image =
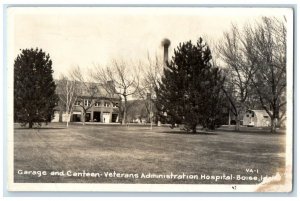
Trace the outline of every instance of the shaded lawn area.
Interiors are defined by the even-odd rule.
[[[67,129],[61,124],[52,123],[43,129],[25,129],[15,128],[14,139],[14,180],[18,183],[34,183],[38,182],[47,183],[67,183],[72,182],[81,183],[191,183],[208,184],[212,183],[241,184],[257,183],[257,181],[215,180],[166,179],[148,178],[120,178],[116,177],[108,178],[103,175],[98,177],[49,176],[51,171],[65,172],[69,171],[76,172],[97,172],[101,173],[114,171],[119,173],[146,174],[150,173],[159,174],[180,174],[184,173],[190,175],[220,175],[227,174],[250,176],[271,176],[284,169],[285,163],[285,134],[271,134],[267,132],[256,133],[247,132],[245,127],[242,133],[219,129],[213,134],[186,134],[178,130],[165,127],[153,127],[152,131],[148,127],[128,126],[83,125],[73,124]],[[47,171],[47,175],[43,176],[18,174],[18,170],[37,171]],[[257,169],[259,173],[246,173],[247,168]]]

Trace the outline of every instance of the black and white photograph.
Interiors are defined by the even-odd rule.
[[[8,187],[10,191],[79,191],[200,192],[291,192],[293,188],[293,55],[293,18],[294,10],[288,7],[198,7],[88,6],[65,7],[45,6],[12,6],[7,8],[7,43],[8,139]]]

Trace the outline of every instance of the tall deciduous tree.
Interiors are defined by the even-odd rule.
[[[224,33],[224,41],[219,47],[219,51],[223,61],[226,65],[229,71],[230,75],[227,80],[224,90],[232,106],[234,114],[239,118],[240,111],[244,111],[252,106],[257,104],[252,102],[259,102],[261,108],[267,112],[271,118],[271,132],[275,132],[275,127],[278,121],[285,117],[286,91],[286,26],[285,21],[275,18],[263,17],[254,24],[247,24],[242,31],[233,25],[231,32]]]
[[[75,81],[77,96],[76,105],[82,109],[82,114],[83,114],[81,118],[83,126],[84,124],[85,126],[87,111],[91,108],[96,104],[96,102],[100,101],[101,96],[103,96],[100,89],[100,84],[94,82],[83,75],[82,71],[78,65],[76,69],[75,67],[71,73],[71,78]]]
[[[232,25],[231,31],[224,33],[224,37],[218,46],[219,54],[224,63],[227,69],[226,74],[226,84],[224,84],[223,90],[227,97],[229,101],[232,114],[234,114],[236,122],[236,130],[239,130],[240,124],[241,115],[249,106],[247,101],[252,90],[251,85],[250,87],[252,77],[255,70],[255,66],[248,65],[249,62],[246,53],[245,44],[251,45],[248,40],[243,41],[242,35],[236,26]],[[251,47],[249,47],[249,51],[251,51]]]
[[[148,62],[144,64],[143,63],[142,74],[143,74],[142,78],[140,82],[140,86],[138,90],[138,98],[144,100],[143,102],[144,102],[148,115],[148,119],[151,123],[158,120],[158,112],[155,106],[156,97],[157,97],[155,88],[159,88],[159,82],[161,79],[163,72],[163,66],[164,66],[162,57],[160,60],[157,55],[153,60],[148,53]]]
[[[256,66],[256,71],[252,80],[252,84],[258,96],[262,106],[271,118],[271,132],[276,132],[276,127],[279,121],[285,116],[286,94],[286,26],[285,21],[274,18],[263,17],[260,23],[259,23],[254,27],[249,27],[246,31],[249,40],[253,41],[253,50],[247,54],[250,61],[253,66]]]
[[[196,128],[199,124],[206,128],[214,129],[218,124],[222,110],[218,107],[221,106],[223,101],[221,89],[223,82],[222,77],[218,68],[213,68],[211,60],[211,52],[208,46],[203,41],[200,37],[196,45],[193,45],[191,41],[180,44],[174,52],[174,55],[171,62],[164,71],[164,75],[157,89],[157,106],[164,118],[173,125],[178,124],[184,124],[188,131],[196,132]]]
[[[66,113],[67,117],[67,127],[68,127],[73,110],[75,102],[77,101],[78,95],[78,84],[75,80],[71,79],[64,75],[61,75],[60,78],[57,83],[57,94],[62,105],[62,107]]]
[[[56,86],[52,76],[53,71],[52,68],[52,62],[49,55],[44,52],[40,49],[23,49],[17,57],[14,62],[14,118],[16,122],[20,122],[24,126],[28,124],[30,129],[35,124],[41,125],[43,122],[47,123],[51,121],[54,115],[54,108],[57,102],[57,97],[55,91]]]
[[[139,65],[137,68],[133,65],[128,65],[126,62],[122,61],[113,60],[110,66],[105,67],[107,68],[102,68],[99,66],[96,67],[96,71],[93,75],[96,81],[102,83],[103,87],[110,96],[113,97],[116,95],[120,96],[122,100],[121,104],[118,108],[122,110],[122,124],[128,123],[127,122],[128,98],[138,93],[140,77],[139,79]]]

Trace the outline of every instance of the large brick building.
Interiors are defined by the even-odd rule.
[[[88,84],[93,85],[93,93],[84,86],[81,82],[79,93],[73,107],[72,112],[70,116],[70,122],[80,122],[85,117],[85,122],[93,122],[110,123],[114,123],[119,122],[119,107],[121,99],[119,95],[113,94],[115,95],[108,94],[100,84],[90,83]],[[68,117],[65,111],[65,107],[60,100],[55,109],[54,118],[51,122],[66,122]],[[84,117],[84,110],[86,114]]]

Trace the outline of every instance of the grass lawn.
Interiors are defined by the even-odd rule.
[[[72,182],[81,183],[151,183],[218,183],[242,184],[257,183],[258,181],[227,180],[179,179],[140,178],[142,173],[147,174],[180,174],[184,173],[188,175],[223,175],[223,174],[236,176],[238,174],[246,176],[274,175],[285,167],[285,134],[271,134],[267,131],[257,129],[243,128],[240,133],[223,128],[208,134],[187,134],[175,129],[171,129],[167,127],[154,127],[151,131],[149,127],[133,126],[126,127],[117,125],[112,126],[106,125],[87,125],[73,124],[67,129],[64,124],[52,123],[40,129],[28,129],[15,126],[14,141],[14,181],[18,183],[26,182],[33,183],[37,182],[48,183],[67,183]],[[87,172],[102,173],[102,177],[85,177],[67,176],[66,171],[79,172]],[[104,172],[114,172],[138,174],[139,178],[111,177],[105,177]],[[47,175],[42,176],[23,174],[26,171],[46,171]],[[61,172],[61,176],[50,176],[51,171]],[[259,172],[253,173],[245,172],[249,167]]]

